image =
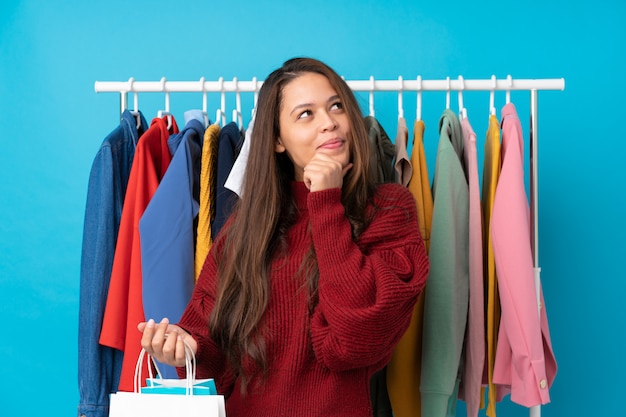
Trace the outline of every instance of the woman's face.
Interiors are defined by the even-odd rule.
[[[344,168],[350,161],[350,145],[349,141],[350,123],[339,97],[325,76],[315,73],[304,73],[290,82],[283,88],[279,119],[280,133],[276,146],[276,152],[286,152],[295,167],[295,178],[298,182],[303,180],[304,167],[308,164],[316,153],[323,153],[341,163]]]

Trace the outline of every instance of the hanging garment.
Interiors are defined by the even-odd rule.
[[[393,161],[395,154],[395,148],[384,129],[373,116],[366,116],[364,119],[369,139],[370,145],[372,150],[370,163],[372,167],[376,168],[373,172],[375,182],[379,184],[381,183],[394,182],[394,172]]]
[[[406,120],[401,116],[398,121],[398,129],[396,137],[395,148],[394,170],[395,172],[395,182],[407,186],[411,178],[413,169],[409,159],[407,150],[408,134],[408,129],[406,124]]]
[[[159,322],[166,317],[173,323],[178,322],[191,296],[195,282],[194,253],[196,225],[195,221],[199,207],[199,180],[204,128],[202,122],[192,118],[179,133],[171,135],[167,142],[173,156],[169,166],[139,221],[139,229],[141,249],[142,283],[142,299],[145,318]],[[177,378],[176,368],[160,364],[159,369],[163,378]]]
[[[461,121],[464,144],[464,160],[469,189],[469,304],[464,351],[464,366],[459,394],[459,398],[466,402],[467,417],[477,417],[481,403],[481,394],[485,355],[485,339],[483,263],[482,221],[481,198],[478,174],[478,164],[476,144],[476,136],[467,117],[463,117]]]
[[[241,196],[242,192],[243,179],[249,155],[252,130],[253,132],[254,118],[249,123],[244,135],[244,142],[239,153],[225,182],[224,186],[239,196]]]
[[[364,120],[369,140],[371,152],[370,161],[371,171],[374,176],[374,181],[378,184],[395,182],[394,158],[396,153],[395,147],[387,134],[376,118],[372,116],[366,116]],[[386,371],[386,367],[372,375],[370,386],[370,395],[372,403],[373,413],[375,417],[392,417],[392,409],[387,390]]]
[[[500,126],[496,115],[490,115],[484,148],[484,159],[482,193],[483,223],[483,234],[484,282],[486,298],[486,357],[485,370],[483,376],[483,383],[487,385],[487,416],[496,417],[497,387],[493,382],[493,373],[498,332],[500,321],[500,305],[497,284],[497,279],[491,234],[491,219],[496,188],[501,168],[500,147]]]
[[[78,384],[80,399],[77,414],[89,417],[108,417],[109,394],[115,391],[118,385],[123,355],[119,350],[100,345],[99,340],[101,328],[111,275],[111,271],[126,189],[137,142],[148,126],[143,114],[139,113],[140,129],[137,128],[136,118],[126,109],[121,116],[119,124],[103,141],[93,161],[88,182],[81,257],[78,338]]]
[[[502,310],[494,370],[494,383],[501,385],[511,392],[511,401],[526,407],[549,403],[549,389],[555,376],[557,367],[551,344],[546,311],[542,293],[539,284],[539,310],[534,277],[533,257],[531,248],[529,207],[524,184],[523,151],[523,139],[520,122],[514,105],[508,102],[502,110],[502,167],[496,190],[492,216],[492,227],[491,234],[498,277],[498,286]]]
[[[200,177],[200,184],[199,207],[196,238],[195,259],[195,266],[194,281],[197,281],[202,267],[212,245],[211,232],[211,225],[215,217],[215,204],[217,165],[217,153],[220,128],[218,124],[212,124],[205,130],[202,151]]]
[[[433,208],[433,200],[429,174],[423,139],[424,137],[425,125],[422,120],[417,120],[414,125],[414,136],[413,147],[411,157],[411,162],[413,169],[413,173],[410,181],[408,187],[416,200],[420,230],[427,252],[429,251]]]
[[[243,137],[242,133],[236,122],[230,122],[223,127],[220,132],[218,142],[217,176],[216,195],[216,212],[215,219],[211,226],[211,236],[214,241],[232,211],[233,207],[238,198],[237,194],[226,188],[225,183],[236,160],[242,147]]]
[[[454,415],[458,390],[460,363],[466,325],[468,304],[469,240],[468,231],[469,227],[469,192],[463,166],[463,141],[462,128],[456,115],[447,108],[440,119],[439,128],[440,134],[433,185],[433,194],[434,202],[429,256],[430,260],[430,271],[425,290],[423,330],[421,388],[422,404],[422,415],[430,417],[444,417],[449,411]]]
[[[119,234],[114,257],[110,286],[105,309],[100,338],[100,344],[124,351],[124,355],[118,391],[133,391],[136,360],[141,350],[141,334],[137,329],[137,324],[145,319],[142,300],[142,278],[140,238],[138,232],[139,220],[167,169],[171,159],[167,141],[170,135],[179,132],[173,116],[152,119],[150,127],[142,136],[138,142],[131,170],[121,218]],[[167,129],[168,117],[171,122],[171,129]]]
[[[422,337],[424,298],[424,292],[422,292],[414,309],[410,325],[394,351],[391,361],[387,366],[387,385],[394,417],[421,417],[421,407],[420,382],[422,353]],[[418,222],[427,253],[429,248],[430,233],[433,203],[423,141],[423,137],[425,125],[421,119],[414,123],[414,137],[411,155],[411,163],[413,170],[408,186],[416,201]]]

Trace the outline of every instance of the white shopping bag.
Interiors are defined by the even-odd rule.
[[[111,395],[109,417],[170,417],[174,416],[195,417],[225,417],[225,408],[224,397],[220,395],[145,394],[132,392],[118,392]]]
[[[185,350],[186,362],[186,380],[172,380],[156,378],[152,375],[152,367],[148,365],[150,381],[160,381],[164,387],[170,386],[174,388],[168,393],[141,393],[141,375],[142,364],[146,355],[150,361],[150,356],[142,349],[137,362],[135,373],[134,392],[119,392],[111,394],[110,403],[109,417],[170,417],[174,416],[197,417],[226,417],[224,395],[195,395],[198,391],[198,385],[203,380],[196,380],[195,358],[191,349],[187,345]],[[183,386],[184,390],[179,389]]]

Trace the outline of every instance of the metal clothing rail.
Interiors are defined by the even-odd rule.
[[[497,79],[494,75],[489,79],[463,79],[462,75],[455,79],[450,78],[435,80],[422,79],[420,75],[413,79],[404,79],[400,77],[396,80],[376,80],[373,76],[366,80],[345,80],[353,91],[368,92],[382,91],[393,92],[414,91],[418,92],[427,91],[507,91],[560,90],[564,90],[565,82],[563,78],[543,79],[513,79],[510,75],[503,79]],[[96,93],[105,92],[118,92],[121,96],[121,112],[127,108],[127,93],[136,93],[158,92],[165,93],[177,92],[206,93],[237,93],[248,92],[257,93],[264,82],[255,78],[249,81],[238,80],[236,76],[231,80],[226,80],[222,77],[213,81],[208,81],[203,77],[196,81],[169,81],[163,76],[160,81],[135,81],[132,76],[128,81],[95,81],[94,88]],[[370,104],[374,101],[370,98]]]
[[[530,91],[530,196],[532,248],[535,286],[539,313],[541,308],[540,297],[541,282],[539,261],[538,198],[538,90],[565,90],[565,78],[535,79],[514,79],[510,75],[503,79],[497,79],[494,74],[490,79],[464,79],[461,75],[456,79],[427,80],[418,76],[414,79],[404,79],[400,76],[397,80],[377,80],[372,76],[366,80],[346,80],[349,87],[356,92],[369,92],[370,115],[374,115],[373,92],[397,92],[400,112],[402,107],[402,91],[417,91],[418,117],[420,117],[421,99],[421,92],[428,91],[447,92],[447,105],[449,105],[449,93],[456,90],[459,94],[459,108],[462,109],[462,91],[491,91],[491,108],[493,108],[493,91],[506,91],[508,103],[510,91]],[[255,93],[254,105],[256,106],[256,97],[263,82],[254,77],[251,81],[240,81],[236,77],[231,80],[226,80],[222,77],[215,81],[208,81],[203,77],[196,81],[169,81],[164,77],[159,81],[135,81],[132,77],[127,81],[95,81],[94,86],[95,92],[118,92],[120,96],[120,109],[122,113],[128,106],[127,94],[135,93],[135,109],[137,105],[137,93],[158,92],[165,93],[166,113],[169,112],[169,93],[176,92],[203,93],[203,109],[206,113],[206,93],[222,93],[222,114],[224,110],[225,93]],[[541,417],[541,406],[530,407],[530,417]],[[240,102],[238,97],[237,106],[239,111]]]
[[[396,80],[376,80],[373,76],[366,80],[346,80],[347,84],[355,91],[426,91],[467,90],[563,90],[565,82],[563,78],[545,79],[515,79],[510,76],[504,79],[498,79],[493,76],[489,79],[453,79],[427,80],[418,76],[414,79],[408,79],[400,77]],[[203,78],[197,81],[169,81],[164,77],[159,81],[135,81],[132,77],[127,81],[95,81],[94,88],[96,92],[196,92],[258,92],[263,82],[254,78],[249,81],[238,80],[235,76],[231,81],[220,78],[215,81],[208,81]]]

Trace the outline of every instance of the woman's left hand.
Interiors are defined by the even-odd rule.
[[[158,361],[172,366],[179,367],[185,366],[185,341],[192,350],[194,355],[197,353],[198,345],[191,335],[178,326],[169,323],[168,319],[164,318],[160,323],[156,323],[151,319],[146,322],[142,322],[138,324],[138,330],[143,333],[141,344],[148,354],[152,356]]]
[[[343,168],[342,163],[323,153],[318,152],[304,168],[303,180],[308,189],[312,192],[335,188],[341,188],[343,183],[344,176],[353,165],[352,163],[349,163]]]

